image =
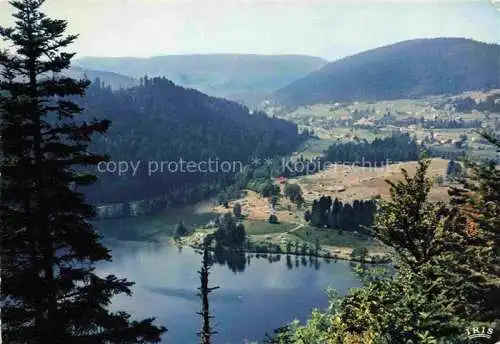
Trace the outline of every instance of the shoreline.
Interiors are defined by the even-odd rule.
[[[350,256],[350,253],[346,255],[346,250],[352,250],[352,248],[342,247],[337,248],[328,246],[329,248],[321,247],[319,251],[315,253],[299,253],[295,251],[290,251],[282,250],[280,245],[274,246],[275,247],[280,247],[280,250],[263,249],[268,243],[261,241],[249,242],[252,246],[256,244],[258,248],[249,248],[247,244],[244,248],[238,249],[224,247],[224,250],[229,251],[242,252],[246,254],[259,254],[286,255],[302,257],[310,257],[327,259],[332,260],[341,260],[367,264],[373,265],[382,264],[389,264],[392,260],[387,255],[379,254],[370,254],[364,259],[354,258]],[[203,250],[203,244],[200,242],[193,242],[193,234],[196,234],[196,232],[189,236],[179,238],[173,237],[169,237],[169,242],[178,246],[185,247],[189,247],[196,250]],[[214,251],[215,249],[210,246],[208,251]]]

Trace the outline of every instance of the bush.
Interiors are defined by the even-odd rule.
[[[188,234],[188,230],[187,229],[184,225],[182,221],[177,224],[175,231],[176,236],[182,237],[187,235]]]

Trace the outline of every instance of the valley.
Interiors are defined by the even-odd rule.
[[[85,343],[102,344],[352,344],[469,343],[479,332],[492,342],[500,339],[500,40],[489,32],[497,30],[497,9],[477,2],[415,2],[360,4],[329,2],[229,1],[222,7],[206,1],[70,1],[16,0],[0,2],[0,18],[12,26],[0,26],[1,241],[1,342],[37,344]],[[47,14],[67,16],[70,20],[50,18]]]

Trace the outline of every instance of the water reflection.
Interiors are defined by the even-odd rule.
[[[307,256],[303,257],[290,254],[275,254],[232,252],[212,252],[212,266],[209,284],[221,287],[210,295],[210,302],[215,320],[215,329],[219,332],[214,338],[213,344],[242,343],[244,338],[256,341],[261,340],[264,335],[296,318],[303,321],[310,315],[312,308],[317,307],[322,308],[327,306],[327,296],[324,289],[329,286],[336,288],[342,296],[348,288],[360,285],[357,277],[352,273],[348,263],[341,261],[337,264]],[[167,326],[168,330],[163,343],[197,343],[199,339],[196,334],[200,327],[198,287],[199,279],[198,272],[202,257],[186,246],[182,249],[166,243],[115,242],[106,244],[112,249],[113,261],[100,265],[98,272],[104,274],[112,273],[136,282],[133,297],[120,296],[113,300],[113,310],[128,310],[135,318],[156,317],[158,323]],[[305,258],[306,265],[301,264]]]
[[[246,267],[251,265],[252,259],[259,259],[266,260],[271,264],[280,262],[282,254],[278,253],[247,253],[242,251],[228,250],[220,248],[217,248],[210,252],[210,258],[211,260],[210,265],[218,264],[220,266],[225,266],[235,274],[241,273],[245,271]],[[285,254],[286,264],[287,269],[291,270],[295,268],[304,267],[308,267],[315,270],[319,270],[321,266],[320,258],[312,256],[305,256]],[[197,254],[201,255],[204,253],[200,250],[194,250]],[[331,260],[327,258],[322,258],[326,263],[330,263]],[[295,257],[295,266],[292,262],[292,256]],[[182,253],[182,248],[178,248],[179,253]]]

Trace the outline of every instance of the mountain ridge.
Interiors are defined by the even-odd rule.
[[[126,57],[121,58],[107,57],[87,57],[75,60],[73,65],[83,68],[113,72],[135,78],[139,78],[147,75],[151,77],[158,76],[165,77],[184,87],[196,89],[212,96],[221,97],[241,102],[247,105],[252,105],[277,89],[324,66],[328,61],[318,57],[295,54],[272,55],[250,54],[178,54],[172,55],[155,56],[146,58]]]

